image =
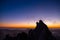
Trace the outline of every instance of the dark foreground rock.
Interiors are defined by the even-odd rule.
[[[36,23],[36,28],[34,30],[30,30],[29,33],[30,40],[56,40],[55,36],[54,38],[53,36],[49,29],[48,28],[46,24],[45,25],[41,19],[40,21]]]

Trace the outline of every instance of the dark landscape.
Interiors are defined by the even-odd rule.
[[[0,10],[1,8],[0,13],[0,40],[60,40],[60,0],[0,0],[0,5],[1,3]]]
[[[15,36],[19,33],[24,32],[29,33],[27,32],[31,29],[19,30],[21,29],[12,29],[14,30],[8,29],[0,29],[0,34],[1,38],[3,38],[8,34],[10,34],[10,36]],[[50,29],[50,30],[54,36],[58,39],[59,38],[60,40],[60,29]]]
[[[43,36],[42,38],[44,38],[44,36],[42,35],[43,34],[42,31],[44,32],[46,38],[47,35],[50,35],[51,36],[52,35],[54,38],[50,38],[50,39],[47,38],[47,40],[60,40],[60,29],[47,29],[47,27],[46,26],[43,26],[44,24],[41,23],[41,20],[40,23],[38,27],[38,24],[37,24],[37,27],[35,29],[21,29],[21,28],[20,29],[13,29],[13,28],[8,29],[8,28],[0,28],[0,40],[15,40],[15,39],[8,39],[8,36],[7,39],[5,39],[8,34],[10,37],[14,38],[14,37],[18,36],[19,33],[25,33],[30,36],[29,37],[31,36],[32,37],[32,39],[29,39],[29,38],[28,39],[24,39],[24,36],[23,39],[21,39],[21,40],[35,40],[35,39],[33,39],[33,37],[30,35],[31,32],[31,34],[34,33],[35,34],[35,31],[36,31],[36,33],[37,33],[36,35],[33,36],[36,36],[37,35],[37,36],[40,35],[40,33],[42,33],[41,36]],[[49,32],[50,30],[51,34],[50,33],[47,33],[45,34],[45,31]],[[20,39],[16,39],[16,40],[20,40]],[[41,40],[45,40],[45,39],[41,39]],[[36,39],[36,40],[39,40],[39,39]],[[41,27],[43,27],[41,28]],[[44,28],[42,29],[42,28]],[[39,34],[37,35],[37,34]],[[44,30],[43,29],[44,29]],[[19,37],[20,38],[20,37]],[[35,37],[34,37],[35,38]],[[38,37],[39,38],[39,37]]]

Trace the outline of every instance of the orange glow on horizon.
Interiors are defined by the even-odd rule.
[[[36,26],[36,24],[11,24],[7,23],[9,24],[6,23],[2,24],[4,23],[0,23],[0,27],[7,28],[35,28]],[[48,25],[47,23],[48,28],[60,28],[60,24],[54,24]]]
[[[31,24],[8,24],[4,23],[6,24],[0,24],[0,27],[9,28],[35,28],[35,25]]]

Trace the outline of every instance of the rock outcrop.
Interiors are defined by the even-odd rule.
[[[48,28],[46,24],[44,24],[42,20],[38,20],[40,21],[36,23],[36,28],[34,30],[30,30],[29,33],[29,39],[32,40],[56,40],[53,36],[49,29]]]

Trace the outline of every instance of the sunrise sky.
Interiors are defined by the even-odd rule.
[[[42,21],[43,19],[43,22],[49,26],[50,29],[50,27],[55,28],[60,28],[60,1],[58,0],[2,0],[1,2],[0,0],[1,4],[1,5],[0,9],[1,7],[0,16],[1,16],[0,21],[0,27],[6,27],[19,28],[34,28],[36,26],[36,22],[41,19]]]

